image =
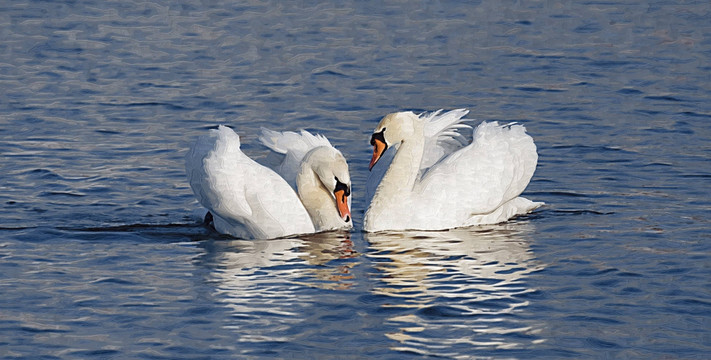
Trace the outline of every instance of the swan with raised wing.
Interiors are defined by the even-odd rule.
[[[278,153],[284,154],[284,159],[276,169],[271,169],[256,162],[242,152],[240,138],[231,128],[221,125],[216,129],[211,129],[208,134],[200,137],[186,154],[185,167],[190,185],[199,203],[212,214],[215,228],[218,232],[246,239],[269,239],[292,235],[351,228],[352,224],[350,204],[351,181],[345,157],[324,137],[306,132],[279,132],[263,129],[260,140],[265,146]]]
[[[460,109],[443,113],[439,111],[431,113],[416,114],[412,112],[399,112],[386,115],[376,127],[371,138],[373,153],[369,168],[374,173],[369,179],[366,189],[375,189],[364,217],[364,230],[371,232],[386,230],[436,230],[504,222],[512,217],[530,212],[543,204],[519,196],[527,186],[535,170],[538,157],[535,144],[522,125],[510,124],[501,126],[496,122],[482,122],[473,132],[473,139],[470,144],[461,131],[472,128],[463,122],[468,110]],[[384,166],[376,167],[381,158],[386,159]]]

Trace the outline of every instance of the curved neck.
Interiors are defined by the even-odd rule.
[[[329,230],[343,227],[345,223],[338,214],[334,198],[329,191],[325,188],[316,174],[309,166],[302,166],[296,178],[298,196],[308,213],[317,232],[318,231]]]
[[[423,157],[424,145],[424,138],[421,132],[408,139],[402,141],[389,167],[376,191],[374,198],[378,197],[379,193],[386,193],[390,196],[395,193],[402,192],[410,193],[414,186],[418,176],[420,164]]]
[[[392,223],[393,219],[405,221],[409,218],[407,214],[412,203],[413,189],[417,181],[420,166],[424,151],[425,143],[423,128],[419,127],[415,129],[413,134],[401,142],[393,159],[378,186],[364,217],[364,230],[369,231],[376,231],[395,228],[405,225]],[[394,216],[389,213],[398,214]]]
[[[394,218],[402,220],[408,218],[407,213],[411,205],[412,191],[417,179],[421,160],[423,156],[424,146],[424,139],[421,135],[406,140],[401,143],[388,169],[377,188],[364,217],[364,230],[369,231],[377,231],[399,226],[389,223],[394,217],[385,215],[389,213],[399,214]]]

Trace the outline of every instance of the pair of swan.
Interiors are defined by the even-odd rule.
[[[371,171],[366,188],[369,201],[363,224],[364,231],[403,230],[439,230],[466,226],[500,223],[514,216],[530,212],[543,204],[519,197],[531,179],[537,163],[536,146],[521,124],[500,126],[497,122],[482,123],[473,132],[473,139],[470,144],[460,132],[472,129],[463,122],[468,110],[454,110],[447,112],[422,113],[400,112],[386,115],[377,126],[371,138],[373,154],[369,167]],[[345,157],[324,137],[306,132],[278,132],[262,129],[260,141],[274,152],[284,154],[283,162],[273,169],[260,165],[241,152],[239,136],[228,127],[220,126],[197,140],[186,155],[186,172],[192,189],[197,199],[213,216],[214,226],[218,232],[246,239],[267,239],[291,235],[352,228],[351,205],[351,182]]]

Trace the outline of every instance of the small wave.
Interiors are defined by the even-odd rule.
[[[82,197],[86,196],[85,194],[73,192],[65,191],[46,191],[39,194],[40,197],[52,197],[57,196],[76,197]]]
[[[59,228],[60,230],[94,232],[116,232],[137,231],[147,229],[163,229],[186,228],[200,228],[205,226],[200,223],[181,223],[159,224],[148,224],[138,223],[136,224],[132,224],[109,226],[94,227],[74,228]]]
[[[0,226],[0,231],[14,231],[32,229],[36,227],[27,226],[11,227],[4,226]]]
[[[536,86],[519,86],[515,88],[521,91],[532,92],[563,92],[568,90],[561,88],[547,88]]]
[[[585,150],[593,152],[605,151],[616,152],[630,152],[626,150],[619,147],[607,146],[593,146],[587,145],[577,144],[575,145],[557,145],[550,147],[553,149],[578,149]]]
[[[128,281],[112,277],[105,277],[90,282],[90,284],[95,284],[106,283],[122,285],[133,285],[136,283]]]
[[[580,193],[575,192],[559,191],[549,191],[547,192],[528,192],[529,195],[546,195],[557,196],[582,198],[589,197],[588,195]]]
[[[419,315],[429,318],[456,317],[461,317],[467,315],[461,310],[451,306],[439,305],[435,305],[433,306],[428,306],[421,309],[418,312]]]
[[[539,210],[525,215],[519,216],[515,219],[522,220],[531,220],[545,218],[549,216],[555,217],[564,216],[573,216],[594,215],[599,216],[616,214],[613,212],[604,212],[584,209],[584,210],[545,210]]]
[[[165,107],[171,110],[188,110],[188,108],[184,106],[170,103],[162,102],[142,102],[116,103],[104,102],[99,105],[107,106],[130,107],[128,108],[135,107]]]
[[[178,242],[190,242],[206,240],[215,240],[227,238],[231,238],[220,234],[201,223],[193,222],[188,223],[152,224],[143,223],[107,226],[87,227],[59,227],[55,230],[71,232],[73,237],[89,241],[104,241],[117,238],[129,239],[133,239],[140,242],[145,241],[154,241],[171,243]]]
[[[322,71],[313,73],[313,76],[332,76],[348,78],[349,76],[343,73],[331,70],[326,70]]]
[[[683,115],[690,116],[690,117],[694,117],[711,118],[711,114],[701,113],[690,111],[685,111],[680,113]]]
[[[625,88],[618,90],[617,93],[622,94],[630,95],[643,94],[643,91],[637,90],[639,89],[628,88]]]
[[[19,330],[27,332],[39,334],[40,333],[68,333],[69,331],[70,330],[60,328],[42,327],[42,328],[35,326],[21,326],[20,325]]]
[[[23,172],[21,175],[26,175],[37,176],[37,177],[42,179],[57,180],[65,180],[62,176],[51,170],[43,168],[36,168],[38,169],[34,169]]]
[[[632,65],[639,64],[639,62],[629,61],[624,61],[602,60],[598,60],[596,61],[592,61],[588,63],[588,64],[592,66],[599,67],[607,68],[614,67],[627,66]]]
[[[673,96],[667,95],[657,96],[649,95],[651,96],[646,96],[643,98],[650,100],[658,100],[665,101],[678,102],[682,102],[687,101]]]
[[[552,212],[563,215],[586,215],[590,214],[595,215],[611,215],[616,213],[614,212],[603,212],[592,210],[553,210]]]
[[[707,179],[711,178],[711,174],[681,174],[683,175],[679,175],[679,177],[684,178],[696,178]]]

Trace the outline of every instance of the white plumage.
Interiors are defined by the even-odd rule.
[[[186,173],[192,189],[198,201],[213,214],[215,227],[219,232],[247,239],[257,238],[266,239],[333,229],[353,227],[350,217],[350,179],[345,158],[322,136],[316,136],[304,131],[299,134],[291,132],[281,133],[263,129],[262,140],[268,147],[287,156],[279,167],[293,184],[293,188],[285,179],[273,170],[259,164],[244,154],[240,148],[240,138],[233,130],[225,126],[220,126],[215,130],[210,130],[208,134],[199,138],[186,155],[185,161]],[[342,203],[338,204],[336,194],[340,194]]]
[[[418,115],[408,112],[389,114],[383,118],[376,129],[372,140],[374,147],[373,168],[378,174],[370,177],[367,189],[376,188],[364,219],[364,230],[368,231],[417,229],[424,230],[435,230],[503,222],[516,215],[527,213],[544,204],[519,197],[528,184],[536,168],[537,156],[535,144],[522,125],[511,124],[502,126],[495,122],[482,123],[474,130],[472,143],[467,144],[465,138],[459,131],[471,128],[462,122],[467,110],[454,110],[442,114],[438,112]],[[383,149],[394,153],[382,157],[391,164],[384,168],[377,165]],[[377,181],[377,187],[372,184]]]
[[[302,129],[299,133],[293,132],[277,132],[265,128],[261,128],[262,133],[259,139],[261,143],[276,153],[285,155],[282,162],[274,170],[280,175],[296,190],[296,178],[301,166],[303,159],[310,150],[321,146],[333,148],[327,138],[320,134],[314,135]]]

